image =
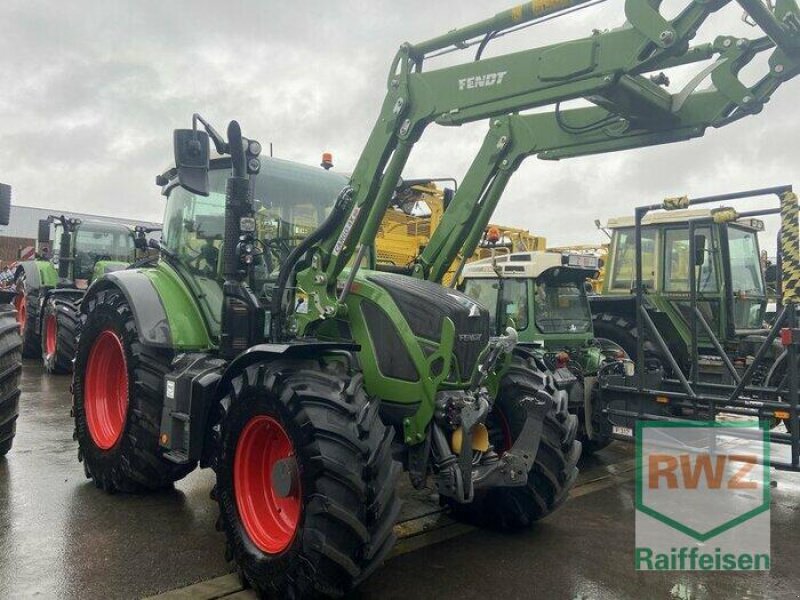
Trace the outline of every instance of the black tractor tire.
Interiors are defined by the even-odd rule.
[[[585,457],[608,446],[612,440],[607,438],[599,433],[598,426],[599,425],[597,417],[602,417],[602,414],[598,415],[592,415],[592,425],[594,437],[590,439],[587,431],[584,398],[584,386],[587,380],[583,379],[576,382],[571,386],[568,392],[570,412],[577,416],[579,424],[578,433],[576,437],[581,443],[582,447],[582,456]],[[596,382],[591,392],[596,400]],[[579,374],[578,378],[583,378]]]
[[[449,501],[455,516],[474,523],[505,530],[518,530],[526,528],[555,511],[566,500],[578,474],[577,464],[581,455],[581,443],[576,438],[578,430],[578,417],[568,412],[567,396],[555,392],[551,376],[542,363],[528,353],[523,351],[515,353],[509,370],[501,380],[498,396],[487,420],[491,443],[498,453],[508,449],[523,427],[527,415],[521,400],[543,391],[555,397],[552,408],[545,418],[540,445],[525,487],[501,487],[476,491],[473,502],[462,505]]]
[[[585,410],[581,410],[581,428],[579,438],[582,444],[583,456],[590,456],[599,451],[609,446],[613,442],[612,433],[612,424],[607,415],[602,412],[602,408],[599,404],[599,398],[595,383],[595,388],[591,391],[592,397],[592,411],[591,415],[592,435],[591,439],[587,434],[584,422],[585,418]]]
[[[22,340],[20,335],[14,307],[10,304],[0,305],[0,458],[10,451],[16,431],[16,423],[18,416],[20,389],[20,379],[22,367]]]
[[[608,313],[597,313],[593,315],[593,327],[595,337],[608,339],[621,346],[632,360],[636,361],[637,349],[637,342],[638,334],[636,322],[625,317]],[[645,341],[645,353],[652,353],[656,351],[655,347],[651,342]]]
[[[15,307],[17,311],[17,319],[23,343],[22,354],[23,358],[39,358],[41,354],[41,335],[35,331],[39,317],[39,289],[28,289],[24,273],[16,280],[17,294],[15,301]]]
[[[80,315],[79,306],[69,300],[64,299],[50,298],[46,303],[43,310],[42,325],[42,342],[41,351],[43,363],[48,373],[55,374],[71,373],[80,324]]]
[[[86,476],[94,481],[96,486],[110,493],[116,492],[137,493],[168,487],[192,471],[197,464],[176,464],[166,459],[159,445],[159,437],[164,395],[164,376],[170,370],[173,351],[149,347],[140,343],[136,324],[130,306],[122,293],[115,289],[107,289],[84,301],[74,366],[73,383],[73,414],[75,422],[74,437],[79,443],[78,459],[83,462]],[[95,369],[109,380],[114,380],[109,363],[98,362],[96,367],[89,364],[94,346],[116,337],[122,367],[115,367],[122,372],[116,379],[126,400],[116,414],[122,414],[115,442],[109,445],[107,438],[100,438],[101,427],[90,428],[87,406],[94,415],[102,412],[96,406],[99,398],[112,396],[92,376]],[[98,389],[104,390],[102,395],[92,393]],[[99,350],[98,355],[108,355]]]
[[[261,596],[283,598],[341,596],[360,583],[384,561],[396,541],[393,528],[401,508],[395,485],[402,468],[392,457],[391,448],[394,430],[384,425],[379,415],[379,402],[366,396],[361,375],[323,368],[315,361],[281,361],[252,365],[232,380],[231,391],[221,404],[228,407],[222,421],[220,451],[216,462],[217,482],[213,495],[220,507],[218,526],[226,535],[226,558],[235,562],[241,577]],[[238,452],[247,457],[253,439],[250,424],[267,421],[274,432],[264,437],[273,449],[281,445],[275,439],[290,440],[284,456],[295,456],[294,479],[287,492],[294,508],[284,508],[282,515],[296,515],[287,532],[279,528],[255,529],[245,521],[266,523],[267,508],[241,513],[239,501],[246,507],[254,505],[263,471],[273,473],[274,465],[260,464],[252,487],[237,472],[236,465],[253,465],[253,460],[237,459]],[[270,531],[281,544],[267,548],[263,537],[259,545],[251,531]],[[275,503],[275,487],[269,490]]]
[[[608,339],[622,347],[631,360],[636,361],[638,332],[636,321],[623,316],[600,312],[593,315],[593,328],[595,337]],[[646,364],[651,368],[661,367],[667,376],[671,374],[672,370],[667,359],[657,346],[650,339],[645,339],[644,348]]]

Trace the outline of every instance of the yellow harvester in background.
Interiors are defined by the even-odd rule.
[[[376,240],[377,261],[382,269],[403,271],[427,244],[433,231],[438,227],[443,213],[453,193],[452,189],[439,187],[435,182],[444,180],[418,180],[404,182],[397,192],[382,221]],[[507,248],[509,252],[544,251],[546,247],[546,238],[532,234],[529,230],[490,224],[486,231],[491,231],[497,242],[492,245],[496,248]],[[491,248],[482,244],[468,261],[486,258],[491,255]],[[457,265],[454,265],[445,278],[445,285],[449,282]]]

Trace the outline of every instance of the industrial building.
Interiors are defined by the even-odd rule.
[[[12,205],[9,226],[0,226],[0,261],[4,263],[32,257],[35,250],[39,221],[51,215],[62,215],[83,220],[104,220],[127,224],[132,227],[136,225],[143,225],[147,227],[160,227],[160,223],[127,219],[122,218],[43,208]]]

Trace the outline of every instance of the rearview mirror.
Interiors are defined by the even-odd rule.
[[[11,186],[7,184],[0,184],[0,225],[8,225],[10,220],[11,198]]]
[[[39,219],[38,224],[37,241],[40,243],[46,243],[50,242],[50,228],[51,224],[49,219]]]
[[[209,196],[209,182],[208,177],[210,148],[209,137],[206,132],[189,129],[176,129],[174,133],[174,152],[179,184],[190,192],[204,196]]]
[[[701,234],[694,235],[694,243],[695,249],[694,262],[695,266],[702,266],[705,260],[705,256],[706,236]]]
[[[448,210],[447,209],[454,197],[455,191],[451,188],[445,188],[443,191],[443,206],[444,210]]]

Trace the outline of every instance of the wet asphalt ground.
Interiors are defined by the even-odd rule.
[[[208,497],[214,478],[210,471],[196,471],[176,485],[173,491],[143,496],[105,495],[84,477],[71,432],[69,377],[47,376],[35,361],[25,361],[18,433],[12,450],[0,463],[0,598],[141,598],[223,575],[230,571],[223,557],[224,538],[214,530],[217,507]],[[618,465],[631,463],[632,448],[617,442],[584,465],[580,488],[563,508],[528,531],[513,535],[477,530],[394,557],[359,589],[358,598],[561,599],[593,598],[702,600],[712,598],[800,598],[800,575],[795,565],[800,539],[800,474],[773,473],[772,508],[772,572],[763,573],[636,573],[633,569],[634,525],[634,487],[631,475],[608,478]]]

